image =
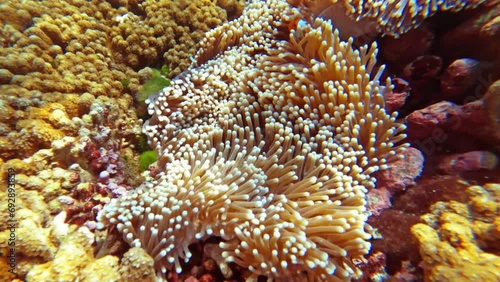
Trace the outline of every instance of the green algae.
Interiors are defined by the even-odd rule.
[[[164,88],[170,85],[170,80],[164,77],[169,71],[167,67],[163,66],[160,70],[151,68],[152,72],[152,77],[148,80],[147,80],[145,84],[141,86],[136,96],[137,101],[142,102],[146,100],[150,95],[158,92]]]
[[[149,166],[157,160],[157,155],[155,151],[151,150],[147,151],[146,151],[140,154],[139,161],[139,165],[141,173],[142,172],[148,169]]]

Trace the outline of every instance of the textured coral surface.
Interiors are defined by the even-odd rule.
[[[423,262],[421,266],[425,273],[425,281],[469,281],[476,279],[483,281],[500,281],[500,217],[500,184],[487,184],[482,186],[472,186],[467,188],[468,202],[462,203],[453,201],[436,203],[430,208],[431,213],[422,216],[423,223],[412,226],[412,232],[419,242]]]

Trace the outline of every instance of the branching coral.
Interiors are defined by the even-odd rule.
[[[149,110],[152,117],[143,127],[159,157],[158,162],[161,171],[154,180],[109,203],[99,215],[100,227],[114,226],[130,245],[142,247],[154,258],[159,277],[164,277],[167,270],[181,271],[181,260],[188,261],[192,255],[187,246],[212,236],[220,237],[221,263],[233,262],[252,271],[248,279],[255,280],[261,274],[278,281],[344,281],[358,275],[358,271],[350,260],[368,252],[370,235],[365,232],[365,193],[376,184],[372,173],[385,167],[405,145],[395,146],[404,136],[401,132],[405,127],[395,122],[396,114],[388,115],[384,108],[384,95],[390,91],[390,80],[381,86],[378,81],[382,69],[373,75],[376,52],[376,46],[353,49],[352,41],[342,42],[329,22],[320,19],[310,20],[284,0],[250,2],[240,18],[208,32],[189,70],[171,80],[171,85],[149,100]]]

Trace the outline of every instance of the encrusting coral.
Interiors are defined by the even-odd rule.
[[[448,202],[438,202],[431,207],[431,213],[422,216],[424,223],[417,224],[412,227],[412,232],[420,244],[420,251],[423,261],[421,265],[425,273],[425,281],[469,281],[473,277],[479,281],[500,281],[500,258],[498,254],[500,242],[500,219],[498,215],[500,211],[500,184],[487,184],[483,186],[471,186],[466,191],[470,200],[466,203],[462,203],[454,201]]]
[[[391,91],[390,79],[384,85],[378,82],[384,68],[375,69],[376,45],[353,49],[352,41],[342,42],[330,23],[320,18],[305,17],[303,6],[295,7],[282,0],[254,1],[248,4],[241,17],[208,32],[189,69],[170,81],[171,85],[147,101],[152,118],[145,123],[144,129],[153,148],[157,151],[160,173],[151,181],[106,205],[98,216],[99,228],[112,227],[133,247],[143,247],[154,260],[158,278],[164,278],[168,270],[182,271],[181,261],[189,261],[192,255],[188,245],[212,237],[220,237],[223,242],[212,248],[224,274],[231,275],[227,263],[232,262],[249,270],[248,281],[256,281],[260,274],[277,281],[347,281],[360,274],[351,260],[368,252],[370,235],[366,229],[366,194],[376,181],[370,174],[387,166],[406,145],[395,145],[404,138],[404,126],[396,122],[396,114],[387,114],[384,108],[384,96]]]

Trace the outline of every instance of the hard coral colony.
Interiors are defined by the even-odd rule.
[[[188,262],[192,256],[189,245],[215,236],[222,239],[214,252],[224,274],[231,275],[227,263],[233,262],[251,271],[247,278],[255,282],[260,274],[276,281],[346,281],[361,274],[350,260],[368,252],[370,235],[364,225],[367,220],[365,194],[376,185],[372,173],[386,167],[406,145],[394,145],[404,138],[402,125],[395,122],[396,114],[387,114],[384,108],[384,96],[391,91],[390,81],[379,84],[382,67],[375,70],[376,46],[354,48],[351,41],[341,41],[337,31],[324,19],[307,17],[307,7],[302,4],[291,5],[284,0],[255,1],[247,5],[241,17],[208,32],[190,68],[172,80],[171,85],[149,99],[149,113],[153,116],[143,125],[151,146],[156,149],[161,172],[152,180],[120,198],[112,200],[97,216],[101,227],[114,226],[130,246],[143,248],[154,258],[158,276],[165,278],[168,270],[182,271],[181,261]]]

